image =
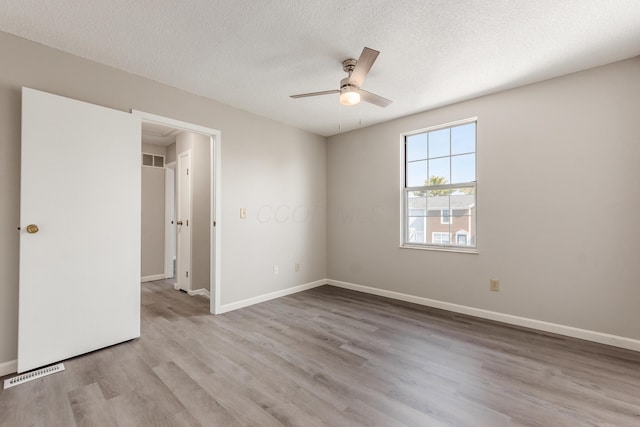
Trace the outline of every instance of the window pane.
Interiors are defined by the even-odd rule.
[[[409,216],[415,217],[422,216],[426,216],[426,197],[420,192],[410,192],[408,199],[407,212]]]
[[[406,161],[422,160],[427,158],[427,133],[412,135],[406,137]]]
[[[411,187],[424,186],[427,179],[427,161],[415,161],[407,164],[407,181],[406,186]]]
[[[472,185],[468,187],[460,187],[450,190],[451,204],[451,209],[455,210],[460,209],[467,209],[470,204],[475,204],[475,189]]]
[[[407,238],[409,243],[426,243],[425,233],[426,219],[425,217],[409,217],[408,220],[407,234]]]
[[[476,180],[475,171],[475,154],[465,154],[451,157],[451,183],[457,183],[472,182]]]
[[[430,184],[446,184],[450,183],[450,160],[449,156],[444,158],[441,158],[429,160],[429,170]]]
[[[429,132],[428,143],[428,150],[429,158],[439,157],[444,156],[450,156],[450,128]]]
[[[451,153],[452,155],[466,153],[471,153],[475,152],[475,141],[476,133],[475,129],[476,127],[475,123],[471,123],[455,127],[451,129],[452,134]]]
[[[461,187],[453,190],[450,196],[450,205],[452,210],[451,229],[453,236],[452,244],[459,246],[475,246],[475,191],[474,187]]]
[[[443,210],[450,210],[449,193],[452,191],[448,189],[440,189],[438,190],[428,190],[426,203],[427,207],[427,216],[441,218]]]

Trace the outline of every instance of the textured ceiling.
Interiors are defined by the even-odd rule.
[[[170,85],[325,136],[339,133],[447,104],[639,55],[640,51],[640,0],[490,0],[468,1],[434,0],[314,0],[139,0],[58,0],[54,1],[4,0],[0,2],[0,30]],[[351,107],[340,106],[336,95],[298,99],[288,98],[291,94],[336,89],[345,74],[341,69],[341,60],[359,55],[364,46],[382,51],[362,87],[395,101],[385,109],[364,103]]]

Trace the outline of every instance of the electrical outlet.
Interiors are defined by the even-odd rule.
[[[279,268],[278,266],[274,266],[273,269],[273,273],[274,275],[278,275],[279,273]]]
[[[495,279],[491,279],[490,282],[490,290],[495,292],[499,292],[500,290],[500,284],[499,280]]]
[[[246,208],[240,208],[240,218],[245,219],[247,217],[247,213]]]
[[[296,262],[295,265],[295,272],[299,272],[300,270],[300,263]]]

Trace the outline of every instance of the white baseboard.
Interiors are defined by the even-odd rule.
[[[320,286],[325,285],[329,282],[325,279],[316,281],[273,292],[258,296],[232,303],[221,305],[216,313],[216,314],[220,314],[243,308],[256,304],[277,298],[307,290]]]
[[[12,360],[6,362],[0,363],[0,376],[3,376],[15,373],[17,372],[17,360]]]
[[[640,340],[588,330],[527,318],[455,304],[392,291],[328,279],[326,283],[333,286],[385,297],[431,307],[491,320],[566,336],[627,349],[640,352]]]
[[[204,296],[208,298],[210,298],[210,292],[207,290],[203,288],[195,290],[187,291],[187,294],[191,296],[199,295]]]
[[[210,298],[210,292],[203,288],[202,288],[195,290],[191,290],[185,291],[189,296],[200,295]],[[180,290],[180,288],[177,282],[173,285],[175,290]]]
[[[166,278],[165,274],[155,274],[157,275],[142,276],[140,280],[142,282],[147,282],[151,281],[162,280]]]

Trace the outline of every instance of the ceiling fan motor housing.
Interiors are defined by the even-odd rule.
[[[343,71],[348,73],[351,74],[351,73],[354,69],[357,63],[357,59],[350,58],[345,60],[342,63],[343,67]]]
[[[342,90],[348,87],[352,88],[355,90],[360,89],[357,86],[349,83],[349,78],[347,77],[348,78],[343,78],[340,83],[340,89]]]

